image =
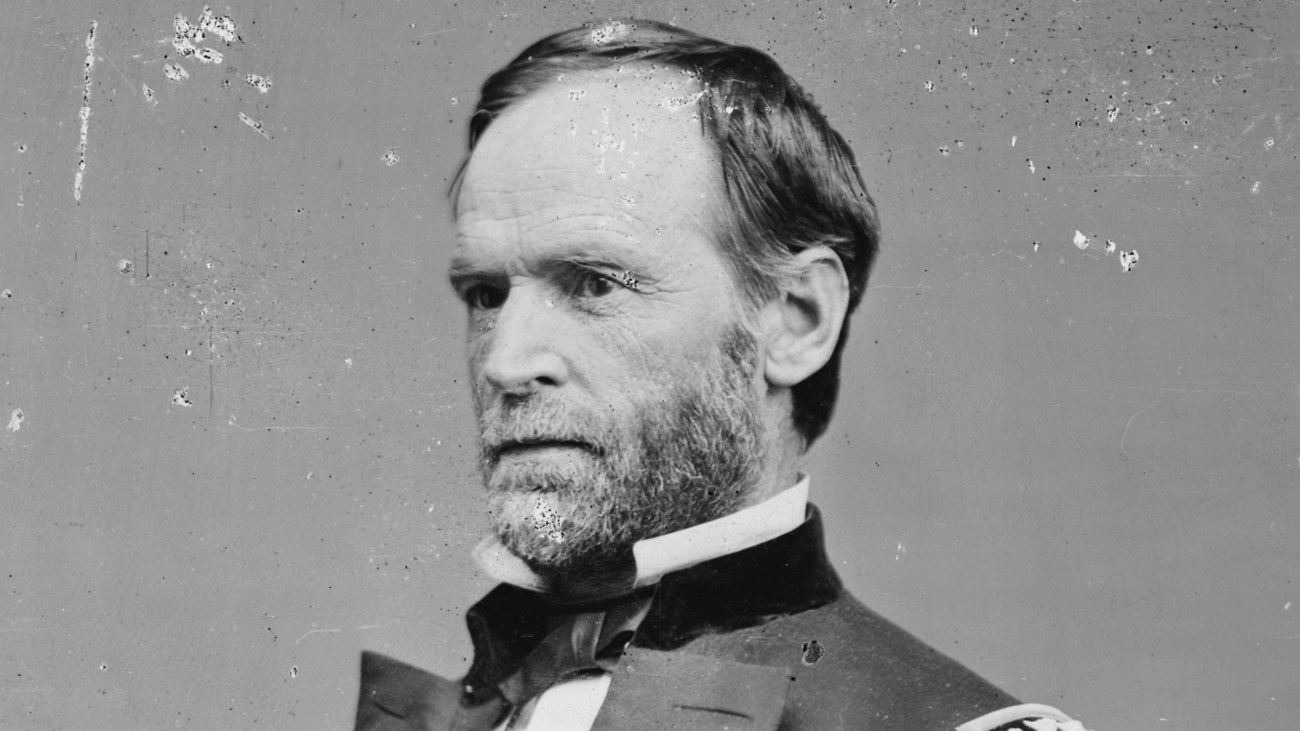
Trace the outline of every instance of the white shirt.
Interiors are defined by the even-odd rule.
[[[797,528],[805,519],[809,482],[807,475],[801,475],[794,486],[763,502],[718,519],[665,535],[639,541],[633,547],[637,571],[635,587],[654,585],[665,575],[764,543]],[[527,703],[499,725],[495,731],[587,731],[593,726],[612,681],[609,673],[597,673],[562,681]],[[494,537],[488,537],[475,549],[474,556],[486,573],[500,581],[536,591],[545,590],[543,581]]]

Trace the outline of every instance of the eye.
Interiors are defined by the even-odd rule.
[[[584,298],[599,298],[607,296],[615,292],[621,286],[610,277],[598,271],[585,268],[581,268],[573,272],[571,283],[569,289],[571,295]]]
[[[460,293],[460,297],[471,310],[492,310],[500,308],[505,302],[508,294],[506,290],[498,286],[482,283],[477,283],[464,288]]]

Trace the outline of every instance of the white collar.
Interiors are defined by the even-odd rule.
[[[717,519],[668,534],[639,541],[632,547],[637,569],[635,587],[651,586],[668,574],[767,542],[796,528],[804,522],[810,481],[807,475],[801,474],[795,485],[758,504]],[[498,581],[534,591],[544,592],[548,589],[545,580],[530,569],[524,561],[509,551],[495,535],[488,535],[473,551],[473,558],[487,574]]]

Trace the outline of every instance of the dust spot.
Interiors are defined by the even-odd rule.
[[[177,35],[172,42],[173,47],[179,57],[184,58],[194,57],[198,49],[187,36]]]
[[[142,94],[147,103],[154,104],[155,102],[155,92],[146,84],[142,84]]]
[[[290,668],[289,674],[291,678],[295,678],[298,676],[299,670],[296,665]]]
[[[1116,121],[1118,117],[1119,113],[1118,107],[1112,105],[1107,108],[1107,118],[1108,122],[1112,123]]]
[[[83,179],[86,166],[86,153],[88,140],[89,122],[91,114],[90,103],[92,84],[92,74],[95,58],[94,52],[97,21],[91,21],[90,29],[85,41],[86,52],[84,77],[83,104],[79,112],[80,122],[80,132],[78,148],[79,160],[74,178],[74,200],[79,203],[81,199]]]
[[[946,145],[938,147],[938,152],[945,157],[950,155],[951,151],[950,147]]]
[[[600,46],[622,41],[630,35],[634,27],[619,21],[611,21],[593,28],[590,32],[588,37],[589,45]]]
[[[979,34],[979,30],[978,25],[972,24],[969,29],[969,35],[976,38]]]
[[[1265,140],[1264,145],[1265,149],[1272,149],[1275,143],[1274,138],[1270,137]]]
[[[271,135],[264,128],[262,123],[253,119],[243,112],[239,112],[238,117],[243,123],[259,133],[266,139],[270,141]]]
[[[563,518],[552,504],[552,499],[548,496],[540,493],[535,496],[532,517],[534,528],[555,543],[564,543],[565,537],[562,528]]]
[[[237,33],[237,23],[229,16],[216,16],[205,4],[198,25],[201,30],[219,37],[229,44],[242,40]]]
[[[927,92],[933,92],[935,89],[935,85],[932,80],[928,80],[924,82],[924,87]]]
[[[394,166],[400,159],[395,150],[395,148],[389,148],[381,158],[386,165],[390,167]]]
[[[1033,251],[1036,252],[1039,250],[1040,246],[1040,242],[1035,240],[1032,244]]]
[[[703,96],[703,92],[696,92],[698,93],[666,97],[661,105],[671,110],[675,110],[687,107],[696,102]]]
[[[27,145],[24,143],[22,143],[17,146],[17,150],[19,154],[25,153],[27,149]]]
[[[569,99],[572,101],[578,101],[582,99],[586,96],[587,92],[582,89],[577,89],[569,91]]]
[[[1027,159],[1028,168],[1032,174],[1036,172],[1036,168],[1034,163],[1031,159]]]
[[[630,270],[621,273],[615,272],[610,274],[626,288],[630,289],[635,291],[639,289],[639,281]]]
[[[17,432],[21,427],[21,425],[25,418],[24,413],[21,408],[16,408],[11,411],[11,417],[6,428],[11,432]]]
[[[189,73],[185,68],[176,64],[168,63],[164,64],[163,71],[167,79],[177,83],[182,83],[189,78]]]
[[[0,298],[7,299],[11,299],[13,295],[12,290],[8,288],[3,289],[5,290],[0,291]]]
[[[825,649],[823,645],[816,640],[812,640],[802,644],[802,656],[801,661],[804,666],[813,666],[825,656]]]
[[[107,671],[109,666],[105,663],[101,663],[98,669],[102,672]]]
[[[1104,249],[1105,253],[1109,255],[1115,253],[1116,249],[1116,243],[1111,240],[1107,240]]]
[[[184,407],[192,407],[192,403],[188,397],[189,390],[188,387],[182,387],[176,391],[171,400],[172,404]]]
[[[119,259],[117,266],[120,273],[128,274],[134,271],[134,266],[132,261],[127,259]]]
[[[210,48],[201,48],[196,51],[194,55],[201,63],[219,64],[223,62],[224,58],[220,52]]]
[[[259,91],[264,94],[269,92],[272,86],[272,81],[270,77],[265,77],[251,72],[244,77],[245,82]]]
[[[1122,269],[1125,272],[1131,272],[1136,266],[1139,260],[1139,256],[1136,250],[1121,253],[1119,258]]]

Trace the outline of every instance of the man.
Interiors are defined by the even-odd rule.
[[[798,464],[831,418],[848,315],[861,298],[877,244],[877,217],[849,149],[801,89],[767,56],[658,23],[628,20],[567,31],[539,41],[487,81],[470,125],[470,153],[452,193],[458,236],[449,279],[469,312],[468,356],[481,435],[481,462],[495,534],[475,551],[481,566],[502,583],[468,612],[475,656],[467,677],[456,684],[372,652],[364,655],[358,728],[483,729],[923,729],[1082,728],[1052,708],[1024,705],[877,615],[844,591],[823,550],[821,523]]]

